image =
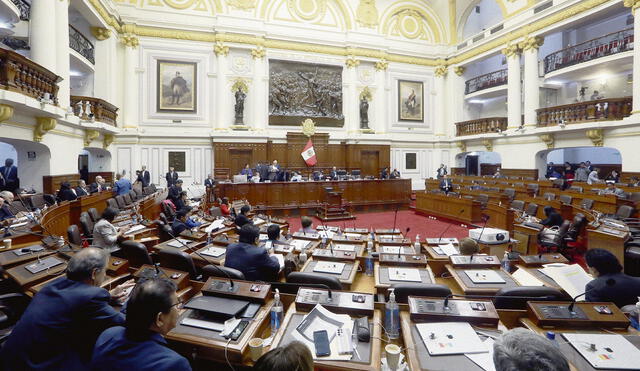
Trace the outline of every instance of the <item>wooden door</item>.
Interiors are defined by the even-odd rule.
[[[378,177],[380,172],[379,165],[379,151],[361,151],[361,159],[360,164],[362,176],[374,176]]]
[[[253,166],[252,161],[252,149],[230,149],[229,157],[230,159],[230,171],[231,175],[230,178],[232,179],[234,175],[239,174],[244,167],[247,163]]]

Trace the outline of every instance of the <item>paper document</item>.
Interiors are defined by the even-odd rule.
[[[355,233],[344,233],[344,236],[351,238],[361,238],[362,236],[361,234]]]
[[[268,240],[268,235],[266,234],[261,234],[263,233],[259,234],[259,241],[264,241]]]
[[[419,270],[414,268],[388,268],[389,276],[390,281],[401,281],[418,282],[422,282]]]
[[[198,252],[202,255],[209,256],[217,258],[225,254],[227,249],[223,248],[217,247],[212,246],[207,248],[200,251]]]
[[[569,265],[560,267],[550,266],[544,267],[541,271],[556,282],[569,296],[574,297],[584,292],[587,283],[589,283],[593,278],[578,264]],[[576,300],[579,301],[585,301],[584,295]]]
[[[177,248],[181,248],[185,246],[185,245],[189,245],[192,241],[190,240],[178,238],[179,239],[175,239],[170,242],[167,243],[167,245],[173,247]]]
[[[418,331],[430,355],[438,355],[488,352],[488,344],[483,343],[470,324],[465,322],[436,322],[434,323],[424,323],[416,324]]]
[[[331,239],[335,236],[335,232],[329,231],[318,231],[318,236],[319,234],[320,238],[324,238]]]
[[[218,219],[214,221],[204,229],[207,234],[210,233],[215,230],[219,229],[224,228],[224,219]]]
[[[139,225],[135,225],[128,229],[126,233],[124,234],[131,234],[137,231],[145,229],[146,227],[143,225],[137,224]]]
[[[544,283],[527,270],[521,268],[512,273],[512,276],[517,283],[521,286],[544,286]]]
[[[620,334],[596,334],[564,333],[562,334],[573,347],[590,363],[592,367],[599,369],[613,369],[638,370],[638,360],[640,360],[640,350]],[[595,346],[595,350],[591,345]]]
[[[447,243],[449,244],[439,245],[436,247],[434,247],[434,249],[438,254],[443,255],[451,256],[452,255],[458,255],[459,253],[458,249],[451,243]]]
[[[287,242],[295,247],[295,251],[302,251],[303,248],[307,248],[310,246],[311,242],[307,240],[297,240],[293,239],[293,240]]]
[[[258,226],[265,223],[267,222],[263,219],[256,217],[254,217],[252,221],[254,225]]]
[[[484,269],[480,270],[465,270],[464,272],[469,278],[473,283],[480,284],[490,284],[497,283],[495,284],[505,283],[505,280],[499,275],[497,270],[489,269]]]
[[[314,266],[313,271],[315,272],[335,274],[340,274],[344,271],[345,263],[335,262],[320,261]]]
[[[476,353],[464,354],[468,358],[486,371],[495,371],[495,366],[493,360],[493,348],[494,340],[491,338],[486,338],[483,343],[487,346],[489,352],[483,353]]]

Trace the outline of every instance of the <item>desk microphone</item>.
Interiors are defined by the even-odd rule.
[[[567,308],[570,313],[574,313],[573,310],[574,307],[576,302],[576,299],[584,295],[585,295],[595,289],[597,288],[595,286],[578,295],[572,298],[572,300],[571,304]],[[609,287],[613,287],[616,283],[615,279],[611,278],[605,281],[605,284]]]
[[[399,203],[398,205],[397,203],[394,218],[394,222],[392,232],[392,234],[395,234],[396,228],[396,224],[397,216],[399,207]]]
[[[438,243],[442,243],[441,239],[442,239],[443,236],[448,230],[452,225],[452,223],[448,223],[447,227],[444,230],[440,235],[438,239]],[[464,213],[465,211],[465,209],[461,209],[458,215],[460,215]]]
[[[478,238],[477,240],[476,238],[476,242],[480,243],[481,241],[482,236],[488,221],[490,218],[490,216],[483,213],[482,218],[484,222],[481,232]]]
[[[403,249],[403,246],[401,245],[399,246],[398,255],[398,261],[402,260],[401,259],[401,253]],[[405,236],[408,235],[408,234],[411,229],[410,227],[407,227],[405,232]],[[400,242],[402,243],[404,239]]]
[[[204,260],[210,265],[214,267],[217,271],[222,272],[229,281],[229,287],[228,291],[233,293],[234,289],[234,283],[230,275],[197,251],[195,248],[193,251],[196,255]],[[187,249],[190,249],[188,245],[184,243],[181,239],[176,237],[173,233],[167,230],[167,234],[168,234],[174,239],[180,243],[181,245]],[[156,269],[158,269],[157,266]]]

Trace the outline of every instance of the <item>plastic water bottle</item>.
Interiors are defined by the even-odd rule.
[[[136,214],[135,213],[132,217],[133,225],[136,225],[138,222],[138,218]]]
[[[638,301],[635,306],[635,310],[631,312],[630,318],[631,326],[636,329],[640,331],[640,297],[638,297]]]
[[[503,258],[502,265],[503,269],[507,272],[510,272],[511,268],[511,263],[509,259],[508,252],[505,251]]]
[[[557,341],[555,332],[551,331],[548,331],[546,334],[546,338],[550,341],[551,341],[554,346],[558,348],[559,348],[559,345]]]
[[[270,319],[271,335],[273,336],[281,326],[283,318],[283,306],[280,300],[280,294],[277,288],[274,298],[274,303],[271,309],[270,315]]]
[[[207,237],[207,241],[206,242],[207,246],[212,244],[213,243],[213,239],[211,235],[211,233],[208,233]]]
[[[417,255],[421,254],[421,248],[420,239],[420,235],[418,234],[417,233],[414,245],[415,253]]]
[[[399,318],[399,308],[397,303],[395,299],[395,294],[393,289],[390,290],[389,300],[385,306],[385,328],[390,339],[395,339],[399,338],[399,331],[400,327]]]
[[[367,254],[365,260],[365,272],[367,276],[373,276],[374,272],[374,261],[372,255],[373,242],[368,240],[367,245]]]

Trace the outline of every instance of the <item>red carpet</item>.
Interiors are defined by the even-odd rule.
[[[408,236],[413,240],[418,233],[422,240],[427,237],[437,237],[451,224],[444,237],[452,237],[461,238],[468,237],[468,230],[467,226],[449,222],[445,220],[437,219],[431,219],[425,216],[419,215],[412,210],[402,210],[398,212],[396,225],[404,234],[405,228],[410,228]],[[394,224],[394,217],[395,211],[368,213],[355,214],[356,219],[352,220],[328,222],[325,225],[330,226],[368,228],[392,228]],[[290,230],[294,232],[300,230],[300,217],[289,218]],[[312,217],[314,229],[317,225],[322,225],[319,219]]]

